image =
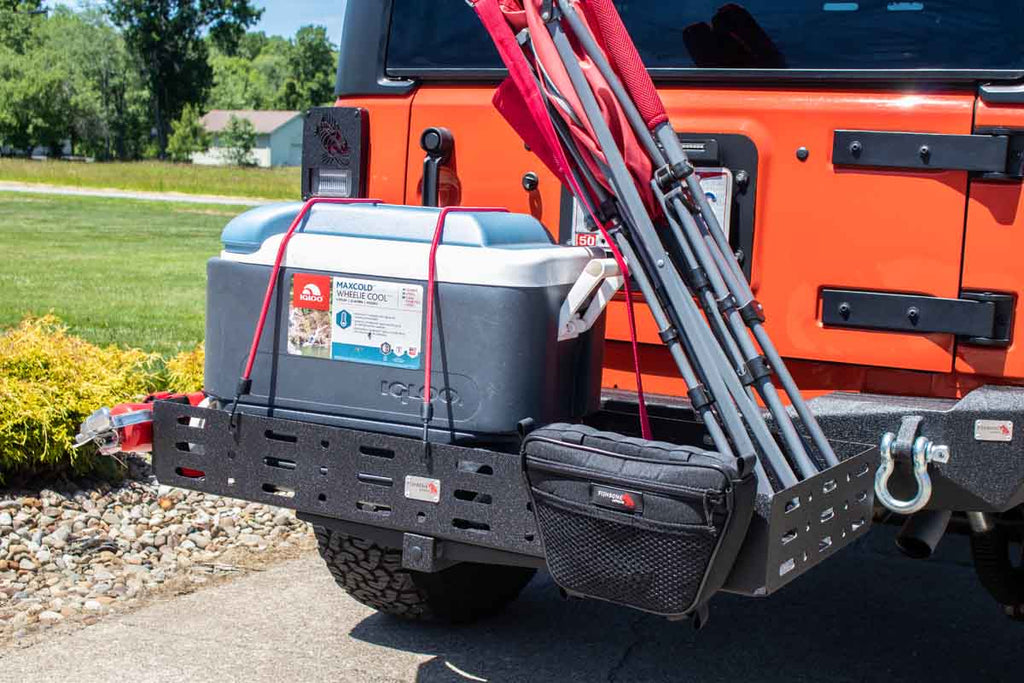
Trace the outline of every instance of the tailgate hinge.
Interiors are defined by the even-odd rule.
[[[838,289],[823,289],[821,293],[821,318],[824,325],[834,327],[916,333],[946,333],[956,335],[963,344],[1004,347],[1011,343],[1015,301],[1015,295],[1002,293],[963,291],[958,299],[885,292]]]
[[[975,173],[985,180],[1021,180],[1024,176],[1024,131],[1006,128],[979,128],[971,135],[859,130],[834,130],[832,161],[834,166],[851,166],[885,168],[898,168],[910,170],[960,170]]]

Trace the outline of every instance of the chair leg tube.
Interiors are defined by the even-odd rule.
[[[596,100],[577,62],[564,31],[557,23],[548,26],[555,45],[609,164],[610,178],[623,208],[635,222],[639,240],[655,265],[655,270],[662,279],[672,307],[685,317],[682,321],[684,330],[709,330],[703,322],[689,293],[661,243],[611,134],[601,115]],[[758,445],[758,450],[768,458],[780,481],[796,480],[760,415],[760,409],[749,401],[735,373],[721,353],[720,347],[713,345],[717,355],[709,349],[701,335],[696,334],[694,346],[698,355],[698,367],[713,363],[716,371],[708,373],[711,385],[722,382],[746,420]],[[729,415],[729,411],[722,410],[727,430],[734,441],[742,442],[749,439],[744,426]],[[692,326],[685,323],[690,319]]]
[[[762,325],[754,325],[751,331],[779,380],[816,447],[829,466],[833,466],[839,462],[835,453],[799,391],[783,360]],[[687,185],[712,238],[724,254],[731,254],[731,248],[696,178],[691,175],[687,180]],[[725,257],[724,275],[740,306],[750,303],[754,298],[748,284],[735,259]],[[686,155],[671,125],[666,122],[656,129],[655,134],[671,163],[686,161]]]
[[[674,156],[668,149],[660,150],[644,124],[639,112],[601,50],[571,4],[565,0],[558,0],[563,14],[575,36],[608,83],[623,109],[635,133],[655,163]],[[817,469],[807,454],[804,445],[780,399],[774,386],[769,382],[760,381],[758,385],[758,391],[778,424],[787,447],[802,474],[806,477],[816,473]],[[709,310],[708,302],[704,301],[704,307],[716,336],[729,353],[730,358],[736,363],[738,350],[743,352],[739,356],[748,361],[759,355],[750,342],[745,327],[735,311],[729,323],[735,336],[731,339],[718,321],[717,311]],[[715,290],[714,295],[720,298],[724,296],[727,288],[722,274],[718,273],[709,253],[702,253],[706,245],[697,246],[699,260],[708,272]],[[703,193],[699,192],[702,212],[711,210]],[[672,131],[673,148],[683,151]],[[690,239],[701,241],[696,230],[691,230]],[[680,246],[685,248],[686,242],[681,236],[677,236]],[[680,203],[676,211],[682,209],[690,219],[689,212]],[[692,175],[687,180],[699,186],[698,181]],[[662,128],[672,129],[667,123]]]

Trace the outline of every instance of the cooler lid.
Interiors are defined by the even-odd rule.
[[[393,241],[429,243],[432,239],[440,208],[381,204],[317,204],[312,206],[298,231],[303,233],[368,238]],[[458,212],[449,214],[446,220],[442,244],[449,245],[502,248],[519,248],[552,245],[551,237],[541,223],[531,216],[523,214],[490,212]],[[300,201],[262,206],[249,210],[231,220],[222,231],[222,242],[226,251],[236,253],[256,252],[268,237],[285,233],[303,205]]]
[[[300,230],[292,236],[283,266],[302,270],[426,281],[431,243],[439,208],[384,205],[315,205]],[[555,245],[543,225],[530,215],[507,213],[449,213],[441,246],[436,257],[438,282],[522,288],[566,285],[574,283],[590,259],[601,256],[599,250]],[[272,265],[285,232],[302,204],[293,203],[260,207],[233,219],[223,231],[223,259],[257,265]]]

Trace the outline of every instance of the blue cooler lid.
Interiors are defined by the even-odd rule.
[[[312,206],[299,229],[302,233],[366,238],[391,241],[428,243],[432,240],[440,208],[381,204],[318,204]],[[553,245],[551,237],[542,224],[530,215],[495,212],[463,212],[449,213],[446,221],[442,243],[446,245],[511,249],[534,248]],[[244,254],[255,253],[268,237],[286,232],[302,206],[302,202],[287,202],[256,207],[232,219],[221,232],[225,252]]]

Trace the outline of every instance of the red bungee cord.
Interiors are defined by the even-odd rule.
[[[440,211],[435,227],[429,252],[426,305],[426,336],[424,348],[424,380],[423,385],[421,415],[423,423],[423,438],[424,444],[428,442],[429,423],[432,418],[431,386],[434,298],[436,279],[436,254],[441,242],[447,216],[451,213],[478,212],[507,213],[509,209],[492,207],[476,207],[446,206]]]
[[[271,272],[245,368],[240,380],[235,401],[236,408],[239,397],[248,394],[251,387],[251,376],[256,356],[284,256],[291,238],[314,204],[382,204],[380,199],[312,197],[305,202],[281,240]]]
[[[290,240],[314,204],[382,204],[380,199],[313,197],[305,202],[281,240],[271,272],[244,371],[240,379],[233,407],[233,413],[241,396],[248,394],[251,388],[251,374],[284,257]],[[436,281],[436,253],[442,239],[444,224],[449,213],[460,212],[508,212],[505,208],[485,207],[453,207],[443,207],[439,214],[429,252],[426,327],[423,400],[422,412],[424,427],[423,437],[426,442],[429,422],[432,417],[431,385],[434,297]],[[588,204],[587,209],[603,234],[624,277],[627,302],[627,312],[636,377],[641,428],[644,438],[650,438],[650,430],[642,385],[638,349],[627,265],[602,224],[596,219]]]

